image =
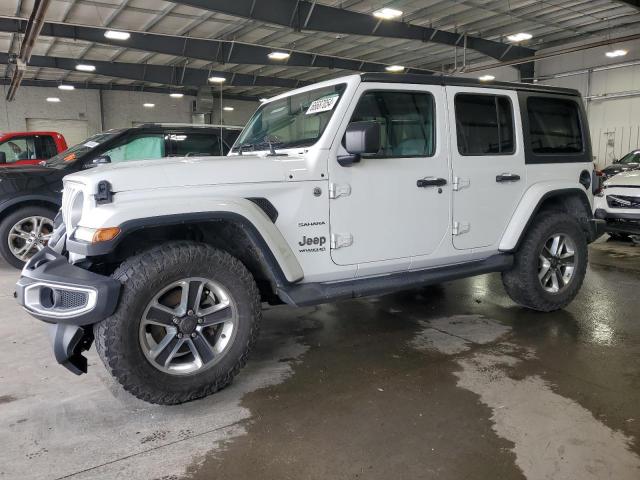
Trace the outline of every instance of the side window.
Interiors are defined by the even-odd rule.
[[[22,160],[28,160],[37,159],[33,139],[22,137],[23,138],[15,137],[17,138],[12,138],[0,144],[0,151],[5,153],[7,163],[13,163]]]
[[[472,156],[507,155],[515,152],[513,109],[509,97],[502,96],[479,94],[457,94],[455,98],[455,109],[458,151],[461,155]]]
[[[584,145],[582,135],[579,109],[577,103],[568,100],[545,97],[528,97],[527,104],[529,123],[529,134],[532,152],[536,154],[572,154],[584,152]]]
[[[219,135],[208,133],[170,133],[169,138],[171,145],[172,156],[217,156],[221,155]]]
[[[117,163],[127,161],[157,159],[165,157],[165,144],[164,135],[160,134],[150,134],[148,135],[130,136],[120,141],[118,145],[102,153],[101,155],[108,155],[113,163]]]
[[[55,142],[53,138],[49,136],[39,136],[35,138],[37,158],[44,160],[51,158],[57,154],[57,148]]]
[[[388,91],[371,91],[365,93],[360,99],[352,116],[351,122],[364,121],[371,121],[379,123],[381,127],[381,151],[374,156],[383,158],[396,157],[426,157],[433,156],[435,152],[435,109],[433,96],[429,93]]]

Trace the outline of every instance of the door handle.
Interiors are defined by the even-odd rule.
[[[521,179],[520,175],[509,173],[502,173],[504,174],[497,175],[496,178],[496,182],[502,183],[503,182],[515,182],[520,180]]]
[[[447,184],[447,180],[443,178],[427,177],[422,179],[417,180],[417,187],[421,188],[434,187],[439,187],[443,186]]]

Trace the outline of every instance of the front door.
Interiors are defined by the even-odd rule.
[[[397,259],[431,254],[445,238],[450,220],[450,174],[446,136],[446,118],[443,86],[391,86],[387,84],[366,83],[360,86],[341,126],[341,140],[349,122],[370,121],[379,123],[381,128],[381,149],[376,155],[363,155],[361,161],[349,167],[340,166],[334,154],[329,160],[331,240],[332,244],[331,257],[336,264],[348,265]],[[342,145],[337,146],[337,154],[347,154]]]
[[[458,249],[467,249],[497,246],[527,184],[517,93],[512,91],[475,88],[447,87],[450,121],[452,127],[451,150],[453,177],[453,213],[452,220],[453,246]]]

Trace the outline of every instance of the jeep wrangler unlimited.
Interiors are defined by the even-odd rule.
[[[105,366],[127,391],[151,403],[174,404],[208,395],[228,385],[245,363],[258,334],[262,302],[301,306],[389,292],[491,272],[500,272],[508,295],[521,306],[547,312],[565,307],[579,292],[587,266],[587,245],[595,235],[592,214],[594,175],[585,113],[577,91],[526,84],[483,83],[457,78],[416,75],[360,74],[315,84],[273,98],[259,107],[226,157],[169,158],[152,163],[128,162],[73,174],[65,177],[61,219],[47,248],[35,254],[25,266],[17,286],[17,300],[35,317],[49,323],[56,360],[77,374],[86,372],[87,362],[81,353],[94,343]]]

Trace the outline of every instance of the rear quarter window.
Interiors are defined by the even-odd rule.
[[[527,102],[529,121],[530,144],[533,152],[539,154],[564,154],[579,153],[583,151],[583,142],[579,110],[576,102],[549,98],[529,97]]]
[[[526,163],[551,163],[592,162],[591,149],[586,118],[580,98],[567,95],[543,94],[524,92],[519,93],[522,116],[523,132],[525,139]]]

